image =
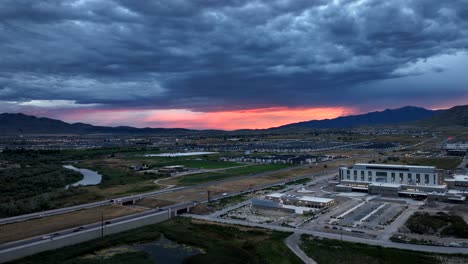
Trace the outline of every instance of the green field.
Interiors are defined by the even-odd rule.
[[[235,162],[226,162],[218,160],[220,155],[216,154],[181,157],[145,157],[141,154],[136,155],[133,153],[123,155],[122,159],[134,161],[143,161],[148,164],[153,168],[157,168],[165,166],[178,165],[182,165],[191,168],[215,169],[232,167],[241,165],[243,165]]]
[[[438,168],[439,169],[451,170],[455,169],[461,162],[462,160],[463,159],[454,157],[455,158],[406,158],[402,159],[403,163],[405,163],[409,165],[430,166],[434,166]]]
[[[151,225],[100,239],[52,251],[42,253],[19,260],[11,263],[20,264],[85,264],[104,263],[147,264],[154,263],[147,254],[141,251],[135,252],[125,252],[111,256],[93,254],[96,257],[86,258],[82,257],[107,249],[122,245],[131,245],[159,240],[161,233],[169,239],[178,243],[202,249],[204,253],[187,258],[183,263],[259,263],[298,264],[302,262],[285,246],[283,240],[290,234],[257,229],[242,230],[234,226],[225,226],[203,223],[192,223],[192,219],[184,218],[178,218],[155,225]]]
[[[157,164],[158,167],[174,165],[183,165],[190,168],[211,169],[229,168],[230,167],[240,166],[243,165],[238,163],[232,162],[228,162],[213,160],[209,160],[187,159],[188,158],[183,159],[171,160],[171,158],[166,158],[166,160],[163,160],[161,163]]]
[[[305,253],[319,264],[403,264],[434,264],[457,263],[468,263],[468,256],[456,255],[441,255],[422,252],[395,249],[356,243],[325,239],[320,239],[305,235],[301,238],[302,243],[301,247]]]
[[[193,185],[202,183],[207,182],[220,180],[238,176],[242,176],[277,170],[289,167],[287,165],[271,164],[267,164],[265,165],[253,165],[249,166],[230,169],[225,170],[217,172],[204,173],[189,175],[181,177],[179,181],[178,180],[178,185]]]

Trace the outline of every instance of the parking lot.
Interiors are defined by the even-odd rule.
[[[335,218],[330,222],[334,225],[338,225],[344,227],[356,227],[373,230],[379,230],[383,229],[394,221],[399,215],[403,213],[407,206],[398,203],[365,201],[359,203],[355,202],[351,205],[355,205],[343,213],[334,215]]]

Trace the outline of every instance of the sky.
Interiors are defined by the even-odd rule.
[[[152,0],[1,0],[0,5],[0,112],[17,112],[60,119],[69,122],[83,122],[110,126],[210,128],[224,129],[267,128],[300,121],[322,119],[410,105],[436,109],[468,104],[468,0],[395,0],[389,1],[371,0]]]

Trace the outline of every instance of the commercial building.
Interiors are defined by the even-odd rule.
[[[449,143],[444,146],[444,148],[446,151],[448,155],[463,156],[467,155],[468,151],[468,142],[460,142],[456,143]]]
[[[297,213],[301,214],[305,212],[312,211],[317,211],[334,205],[335,201],[332,199],[317,197],[307,196],[303,196],[288,194],[276,193],[265,195],[265,199],[252,199],[252,205],[266,208],[270,209],[274,209]]]
[[[451,178],[446,178],[445,181],[449,189],[455,189],[457,190],[468,191],[468,175],[455,175]]]
[[[342,166],[339,170],[339,183],[335,188],[336,191],[354,191],[367,192],[371,194],[377,194],[389,196],[402,196],[416,198],[426,198],[429,192],[443,193],[447,191],[447,186],[441,183],[437,170],[434,166],[389,165],[387,164],[373,164],[359,163],[349,167]]]
[[[303,196],[288,194],[275,193],[264,196],[267,200],[271,200],[282,203],[282,204],[287,205],[306,207],[318,209],[322,209],[333,205],[336,202],[332,199],[317,197],[307,196]]]

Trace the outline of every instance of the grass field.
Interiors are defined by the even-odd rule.
[[[233,177],[254,174],[282,169],[289,167],[286,165],[269,164],[265,165],[255,165],[224,170],[224,171],[205,173],[196,174],[184,176],[179,178],[176,185],[191,185],[198,184],[211,181],[215,181]]]
[[[439,169],[453,170],[454,169],[461,163],[462,159],[457,157],[453,157],[455,158],[407,158],[403,159],[403,162],[408,164],[410,165],[431,166],[435,166]]]
[[[377,246],[326,239],[318,239],[304,234],[301,239],[302,243],[301,247],[305,253],[319,264],[360,264],[364,263],[369,264],[434,264],[457,263],[468,263],[468,256],[452,255],[439,255],[422,252],[385,248]]]
[[[177,218],[156,225],[152,225],[113,235],[101,239],[59,249],[54,251],[46,252],[19,260],[11,263],[20,264],[56,264],[83,264],[106,263],[146,264],[153,263],[145,252],[129,252],[101,258],[83,258],[83,257],[104,249],[122,245],[127,245],[155,241],[163,234],[168,238],[178,243],[203,249],[204,253],[187,258],[183,263],[259,263],[298,264],[302,262],[284,245],[283,241],[288,234],[268,231],[263,229],[234,227],[199,221],[193,221],[187,218]]]
[[[217,169],[224,168],[233,167],[241,165],[241,164],[233,162],[227,162],[207,159],[191,158],[183,157],[185,158],[171,158],[159,158],[155,161],[154,159],[150,160],[152,167],[159,167],[175,165],[183,165],[190,168],[211,169]]]
[[[208,186],[176,191],[169,193],[158,195],[160,199],[177,202],[183,202],[206,199],[207,190],[210,190],[212,195],[218,195],[227,192],[235,192],[248,190],[258,186],[261,186],[269,184],[283,182],[285,180],[314,173],[318,173],[324,170],[324,164],[319,164],[317,165],[309,166],[291,167],[290,169],[279,171],[271,171],[260,176],[232,181],[219,183],[214,182]],[[366,158],[359,158],[361,159],[349,160],[336,160],[326,163],[329,170],[336,168],[342,164],[349,165],[354,162],[363,162],[369,160]]]
[[[143,211],[142,209],[114,205],[112,206],[105,206],[82,210],[64,214],[15,223],[3,225],[0,225],[0,243],[18,240],[66,229],[101,221],[101,214],[103,213],[105,219],[110,219]]]
[[[137,160],[129,160],[117,158],[100,159],[84,161],[75,166],[93,170],[99,172],[103,177],[99,187],[106,188],[113,186],[130,184],[150,179],[155,179],[164,177],[164,175],[147,174],[134,172],[129,167],[136,164],[148,164],[149,167],[153,169],[171,165],[183,165],[190,168],[209,169],[219,169],[233,167],[241,165],[241,164],[233,162],[226,162],[204,158],[184,157],[168,158],[170,157],[162,158],[160,157],[152,159],[141,157]],[[205,177],[215,176],[218,174],[213,175],[208,175]],[[233,174],[236,171],[232,171]]]

